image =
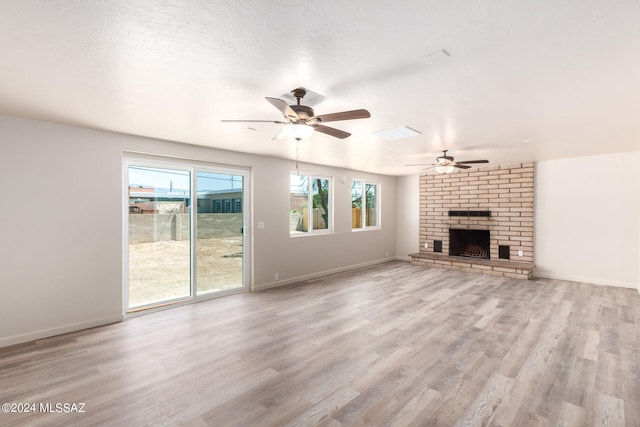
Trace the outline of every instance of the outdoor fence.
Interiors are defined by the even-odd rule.
[[[136,243],[177,240],[188,240],[190,233],[190,214],[129,214],[129,243]],[[243,218],[243,213],[206,213],[197,215],[198,226],[197,231],[199,239],[236,236],[242,234]]]

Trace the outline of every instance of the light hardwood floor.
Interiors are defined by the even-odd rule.
[[[404,262],[392,262],[365,269],[338,274],[287,287],[237,295],[138,317],[116,324],[0,349],[0,403],[84,403],[84,413],[0,414],[0,425],[69,426],[211,425],[216,426],[355,425],[522,426],[640,426],[640,295],[634,290],[546,280],[524,281],[414,266]]]

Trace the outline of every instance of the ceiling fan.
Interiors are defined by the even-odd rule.
[[[436,163],[432,164],[412,164],[406,166],[431,166],[425,169],[435,168],[438,173],[449,173],[454,172],[455,168],[462,169],[468,169],[472,167],[468,164],[478,164],[489,163],[489,160],[476,160],[462,161],[456,162],[453,156],[447,155],[448,150],[443,150],[443,155],[436,158]]]
[[[283,130],[284,134],[298,141],[310,137],[316,131],[338,138],[343,139],[349,137],[350,133],[336,128],[325,126],[321,123],[366,118],[370,117],[369,111],[362,109],[319,115],[315,115],[313,108],[301,104],[301,100],[306,94],[306,89],[300,87],[290,91],[297,102],[293,105],[288,105],[286,101],[276,98],[265,97],[265,99],[278,109],[283,115],[286,121],[276,120],[220,120],[223,122],[267,122],[286,125]]]

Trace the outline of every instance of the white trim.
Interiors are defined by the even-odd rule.
[[[613,281],[609,281],[597,279],[582,277],[569,276],[565,275],[560,275],[541,273],[536,273],[534,269],[534,279],[537,278],[575,282],[603,286],[620,287],[624,288],[637,289],[636,285],[632,283]]]
[[[339,273],[384,263],[396,260],[396,257],[388,257],[381,259],[367,262],[338,268],[296,277],[262,284],[254,286],[254,291],[259,291],[304,281]]]
[[[211,300],[237,294],[249,292],[252,291],[246,287],[240,287],[231,289],[208,293],[194,298],[184,298],[186,299],[172,301],[158,306],[150,306],[146,309],[143,305],[140,310],[136,307],[132,311],[124,314],[124,320],[131,318],[166,310]]]
[[[101,318],[80,322],[29,332],[12,336],[6,337],[0,339],[0,348],[51,337],[58,335],[74,332],[86,329],[109,324],[121,322],[124,320],[124,314],[109,316]]]
[[[196,178],[198,171],[196,167],[190,168],[189,195],[191,205],[189,211],[189,231],[190,235],[189,239],[190,251],[189,257],[190,269],[190,295],[189,302],[193,301],[197,296],[197,283],[198,279],[197,274],[197,239],[197,225],[198,203]]]
[[[319,230],[315,230],[312,232],[305,232],[299,231],[301,232],[295,231],[296,232],[289,231],[289,237],[291,238],[295,238],[311,236],[320,236],[324,235],[337,234],[336,232],[325,230],[327,229],[317,229]],[[291,234],[294,233],[296,234]]]
[[[129,216],[128,209],[124,208],[129,205],[130,200],[129,195],[129,162],[124,151],[121,156],[122,174],[122,183],[121,181],[122,195],[121,209],[122,217],[121,243],[122,249],[122,258],[121,262],[122,270],[122,279],[121,288],[122,292],[121,309],[123,314],[127,311],[129,304],[129,299],[128,286],[129,276],[128,272],[129,252],[128,238],[129,232]]]

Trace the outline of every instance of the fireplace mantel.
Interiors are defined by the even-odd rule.
[[[485,217],[491,217],[491,210],[451,210],[447,213],[449,217],[464,217],[468,218]]]

